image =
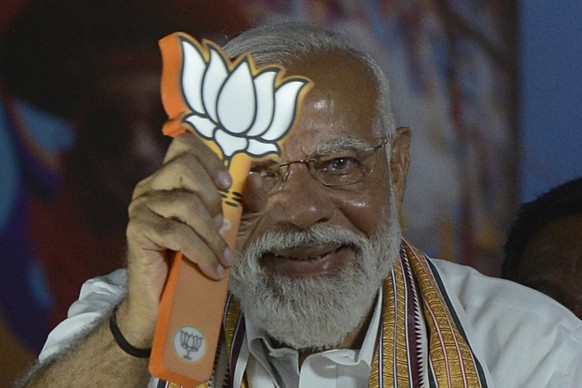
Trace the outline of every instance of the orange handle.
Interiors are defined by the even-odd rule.
[[[276,64],[257,69],[250,54],[244,54],[233,61],[214,43],[206,41],[202,44],[183,33],[175,33],[160,40],[163,63],[161,88],[162,100],[168,119],[164,126],[164,134],[175,137],[186,131],[185,126],[201,137],[211,149],[224,159],[233,180],[233,186],[223,197],[223,213],[226,224],[221,233],[234,252],[242,210],[242,189],[252,161],[280,153],[280,144],[287,135],[299,113],[302,98],[313,83],[306,78],[298,76],[283,78],[284,69]],[[200,272],[197,266],[178,253],[174,259],[160,303],[160,309],[150,361],[150,372],[155,376],[188,387],[208,380],[211,376],[222,320],[228,285],[228,275],[220,281],[211,280]],[[257,108],[246,104],[259,91],[267,94],[253,101],[263,101],[262,120],[257,119]],[[218,109],[216,91],[217,84],[227,96],[229,110]],[[259,74],[267,74],[265,80],[273,80],[271,87],[255,89]],[[218,128],[215,115],[221,116],[220,124],[234,129],[230,134]],[[250,126],[251,119],[259,122]],[[229,100],[234,94],[239,99]],[[215,71],[208,70],[213,63]],[[225,81],[225,70],[229,78]],[[241,95],[240,90],[248,92]]]
[[[198,267],[178,252],[171,267],[169,276],[161,299],[159,315],[155,333],[149,368],[152,375],[187,387],[196,385],[208,380],[212,372],[217,344],[219,338],[228,284],[228,274],[223,279],[216,281],[201,273]],[[240,204],[242,188],[250,167],[250,159],[242,157],[230,166],[234,185],[223,200],[223,212],[225,221],[223,235],[227,243],[234,251],[242,209]]]

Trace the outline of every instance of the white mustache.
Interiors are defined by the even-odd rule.
[[[368,237],[366,237],[341,227],[325,225],[316,225],[306,230],[284,230],[267,232],[252,243],[245,249],[244,255],[259,258],[272,251],[300,247],[305,245],[337,243],[354,247],[359,253]]]

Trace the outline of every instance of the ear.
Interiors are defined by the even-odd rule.
[[[411,130],[407,127],[398,127],[396,133],[391,142],[390,168],[391,174],[391,182],[396,201],[396,205],[400,208],[403,199],[410,160],[409,155],[409,151],[411,139]]]

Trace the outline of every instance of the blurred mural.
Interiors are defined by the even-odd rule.
[[[516,1],[454,0],[326,0],[152,1],[19,1],[14,2],[10,14],[0,20],[1,40],[13,43],[0,49],[0,59],[10,57],[1,84],[0,119],[0,265],[0,385],[5,386],[31,364],[49,330],[63,318],[83,279],[123,266],[124,210],[131,194],[123,187],[142,178],[160,161],[153,157],[166,140],[157,131],[161,116],[157,86],[159,67],[156,40],[177,29],[221,42],[253,25],[291,20],[308,20],[343,33],[356,45],[373,54],[391,79],[392,99],[398,126],[410,126],[413,131],[412,161],[403,216],[406,238],[432,256],[467,264],[493,276],[499,272],[502,244],[517,201],[516,48]],[[149,123],[146,133],[136,130],[140,122]],[[120,158],[120,143],[131,157]],[[44,19],[50,8],[52,23],[40,23]],[[95,41],[103,42],[96,50],[90,47]],[[36,16],[23,16],[36,7]]]

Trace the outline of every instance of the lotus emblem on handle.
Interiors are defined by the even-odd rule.
[[[236,153],[245,153],[252,157],[257,158],[280,153],[279,140],[284,137],[291,128],[297,115],[299,96],[306,86],[312,84],[307,78],[296,76],[284,78],[282,66],[270,65],[257,69],[251,55],[245,53],[232,62],[221,48],[212,42],[204,40],[200,43],[183,35],[179,37],[183,55],[183,65],[180,82],[184,100],[190,111],[182,116],[182,122],[191,126],[202,138],[215,142],[223,153],[226,166]]]

